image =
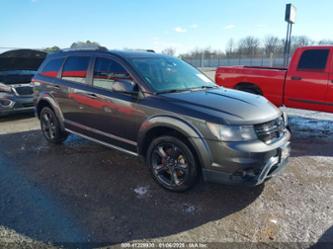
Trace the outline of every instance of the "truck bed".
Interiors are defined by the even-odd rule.
[[[247,85],[251,85],[257,87],[260,92],[268,99],[276,105],[280,107],[283,103],[283,92],[285,79],[287,72],[287,68],[277,67],[238,66],[228,66],[217,68],[215,78],[217,84],[224,87],[237,89],[241,86]]]
[[[287,69],[288,68],[280,67],[272,67],[256,66],[241,66],[244,68],[250,68],[257,69],[272,70],[277,70],[286,71]]]

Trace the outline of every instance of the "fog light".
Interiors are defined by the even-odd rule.
[[[13,106],[14,104],[14,102],[10,100],[6,99],[0,99],[0,107],[7,108],[9,108]]]
[[[243,173],[243,177],[255,177],[256,175],[254,171],[255,170],[251,168],[251,169],[244,170]]]

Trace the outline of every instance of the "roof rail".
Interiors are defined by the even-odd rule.
[[[107,51],[109,50],[105,47],[83,47],[79,48],[69,48],[61,49],[62,52],[77,51]]]
[[[157,53],[152,49],[144,49],[138,48],[134,49],[130,48],[125,48],[124,51],[135,52],[144,52]]]

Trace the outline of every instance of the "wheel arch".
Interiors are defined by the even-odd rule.
[[[58,104],[57,103],[50,95],[46,94],[40,97],[39,98],[36,105],[36,113],[38,118],[40,118],[40,114],[42,110],[44,107],[48,107],[52,109],[56,115],[60,123],[61,128],[64,132],[65,131],[64,122],[64,118],[61,110]]]
[[[254,90],[257,94],[262,95],[263,95],[263,91],[261,89],[257,84],[250,82],[240,82],[236,84],[234,88],[238,90],[244,91],[244,89],[250,89]]]
[[[201,134],[197,129],[187,122],[178,118],[167,116],[155,116],[145,121],[141,126],[138,137],[138,153],[144,157],[150,144],[154,138],[164,135],[174,135],[179,138],[183,140],[185,139],[190,147],[193,151],[196,158],[201,167],[209,166],[211,164],[212,160],[211,154],[208,145],[203,138]]]

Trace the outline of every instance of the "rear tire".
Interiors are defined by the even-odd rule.
[[[146,156],[146,163],[152,174],[155,181],[165,189],[176,192],[182,192],[187,190],[194,185],[198,177],[198,166],[193,153],[189,146],[181,140],[172,136],[162,136],[153,140],[149,146]]]
[[[44,107],[41,112],[40,114],[40,118],[41,128],[43,134],[47,141],[54,144],[59,144],[63,142],[67,139],[68,135],[68,133],[62,130],[60,124],[60,122],[52,109],[48,107]]]

